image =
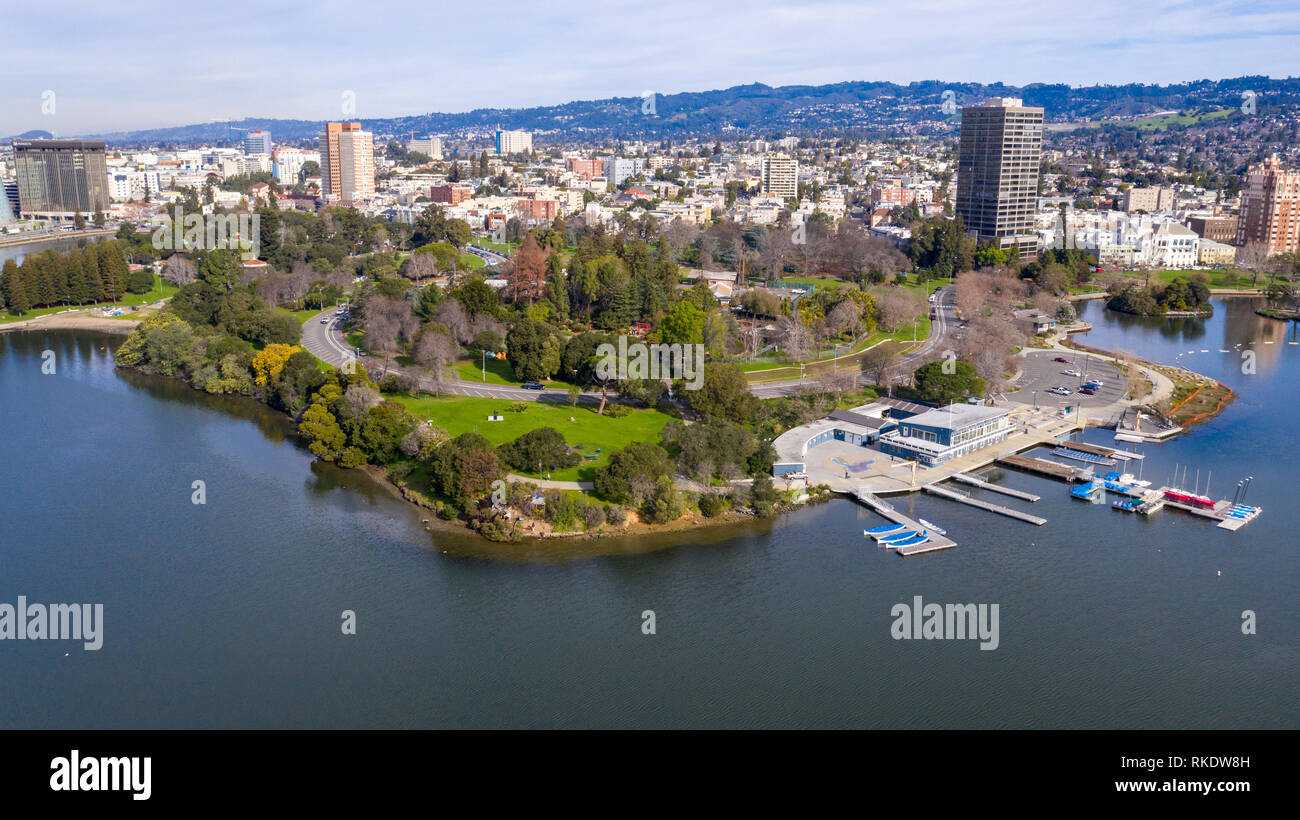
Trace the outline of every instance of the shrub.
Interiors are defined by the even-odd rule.
[[[705,492],[699,499],[698,506],[701,514],[707,517],[714,517],[723,512],[726,507],[726,502],[722,494]]]

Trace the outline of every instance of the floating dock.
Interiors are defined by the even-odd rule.
[[[917,532],[927,532],[927,538],[924,542],[908,546],[895,547],[897,553],[904,557],[917,554],[953,548],[958,543],[943,535],[939,534],[896,510],[892,505],[868,491],[860,489],[853,492],[857,499],[883,517]]]
[[[1034,457],[1013,454],[1000,457],[996,459],[996,463],[1006,466],[1068,482],[1085,480],[1085,475],[1088,471],[1051,461]]]
[[[1144,459],[1145,455],[1104,446],[1075,441],[1068,441],[1059,445],[1063,448],[1104,458],[1113,458],[1127,461],[1135,459],[1140,460]]]
[[[1053,450],[1053,454],[1059,456],[1092,464],[1104,466],[1114,466],[1118,464],[1117,460],[1113,458],[1101,456],[1084,451],[1076,450],[1069,446],[1062,445]]]
[[[1047,519],[1003,506],[972,498],[959,492],[934,484],[927,484],[922,488],[927,492],[965,504],[1037,525],[1044,525]]]
[[[964,473],[955,473],[950,478],[983,489],[1003,494],[1033,502],[1039,501],[1041,497],[1035,494],[993,484],[976,476]]]

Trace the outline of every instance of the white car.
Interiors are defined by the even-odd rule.
[[[1063,374],[1068,376],[1077,377],[1081,375],[1080,371],[1073,369],[1068,369],[1064,371],[1063,370]]]
[[[329,324],[331,318],[327,317],[323,317],[320,321],[321,324]]]

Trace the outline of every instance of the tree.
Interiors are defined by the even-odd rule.
[[[438,262],[433,254],[420,252],[410,255],[403,263],[399,270],[402,276],[413,281],[418,282],[435,277],[439,274]]]
[[[527,381],[547,379],[560,368],[562,347],[549,325],[532,319],[523,319],[515,324],[509,331],[506,338],[507,356],[516,378]]]
[[[304,413],[298,429],[300,434],[308,440],[309,450],[321,460],[331,462],[338,459],[346,444],[346,436],[337,420],[322,402],[311,404]]]
[[[960,402],[971,396],[984,396],[985,382],[979,375],[975,367],[967,362],[946,360],[930,362],[918,368],[913,375],[920,399],[941,406]],[[953,371],[948,374],[945,370]]]
[[[242,268],[236,254],[229,250],[221,249],[207,252],[199,262],[197,270],[197,274],[200,280],[214,287],[228,292],[238,284],[242,274]]]
[[[127,277],[126,290],[131,293],[136,294],[142,294],[150,292],[153,288],[154,284],[154,276],[152,272],[148,270],[140,270],[132,273]]]
[[[421,331],[414,345],[412,356],[416,362],[431,372],[433,380],[435,396],[439,393],[445,374],[445,369],[454,362],[458,348],[456,342],[445,333],[431,325],[426,325]]]
[[[255,384],[265,386],[271,381],[277,378],[293,354],[301,350],[296,346],[274,343],[268,345],[254,356],[252,362]]]
[[[761,473],[755,476],[751,488],[751,505],[756,515],[763,517],[771,515],[774,511],[779,497],[770,476],[766,473]]]
[[[599,495],[619,503],[641,503],[651,492],[655,482],[661,476],[672,476],[676,470],[666,451],[658,445],[650,442],[633,442],[622,450],[611,454],[607,465],[597,468],[594,478],[594,488]]]
[[[455,289],[451,293],[470,316],[477,316],[481,314],[497,315],[500,303],[497,292],[481,280],[474,279]]]
[[[713,364],[706,368],[700,389],[680,391],[680,395],[692,409],[707,419],[720,418],[742,424],[752,422],[757,412],[757,399],[749,390],[745,374],[738,365]]]
[[[575,466],[581,461],[581,456],[575,451],[570,450],[563,436],[552,427],[543,427],[533,429],[514,440],[501,445],[497,449],[498,457],[516,470],[525,471],[540,467],[545,470],[564,468]]]
[[[535,299],[541,297],[545,290],[546,265],[548,252],[539,246],[531,233],[525,236],[522,244],[513,261],[512,292],[514,301],[526,300],[530,306]]]
[[[183,287],[197,280],[197,272],[195,266],[183,254],[175,254],[167,260],[162,274],[164,278],[179,287]]]
[[[704,322],[707,315],[690,300],[682,299],[668,311],[658,328],[661,342],[665,344],[703,344]]]

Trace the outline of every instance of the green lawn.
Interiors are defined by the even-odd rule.
[[[472,244],[502,253],[510,256],[521,244],[517,242],[497,242],[489,239],[481,238],[473,238]]]
[[[1245,270],[1225,269],[1219,270],[1163,270],[1155,272],[1155,277],[1163,281],[1169,282],[1178,277],[1189,278],[1196,274],[1204,274],[1208,279],[1210,288],[1250,288],[1253,274]],[[1256,286],[1262,288],[1267,286],[1268,277],[1261,274]],[[1228,282],[1225,278],[1230,274],[1235,275],[1236,281]]]
[[[321,312],[320,308],[312,308],[305,310],[290,310],[286,308],[276,307],[275,312],[294,316],[300,324],[304,324],[310,319]]]
[[[144,294],[127,294],[115,303],[127,306],[137,306],[173,296],[180,288],[165,280],[159,275],[155,275],[154,287],[148,292]]]
[[[486,381],[484,381],[483,361],[481,355],[478,360],[469,360],[457,363],[455,371],[457,378],[467,381],[480,382],[499,385],[518,385],[522,383],[515,379],[513,371],[509,361],[492,358],[486,359]]]
[[[658,441],[660,430],[673,417],[652,409],[634,410],[623,418],[595,414],[594,406],[582,404],[575,408],[566,403],[558,404],[530,401],[522,414],[509,410],[512,400],[464,397],[441,397],[393,395],[394,399],[422,418],[431,418],[435,425],[447,430],[453,436],[468,432],[477,432],[496,445],[510,441],[533,429],[549,426],[560,432],[568,443],[585,455],[601,451],[597,459],[587,460],[575,467],[552,471],[551,479],[570,481],[591,481],[595,467],[606,463],[609,453],[622,449],[634,441]],[[499,412],[505,420],[497,422],[487,421],[487,416]],[[534,471],[515,471],[522,475],[536,476]]]
[[[459,260],[460,269],[472,271],[483,267],[487,264],[481,257],[468,253],[462,253]]]

